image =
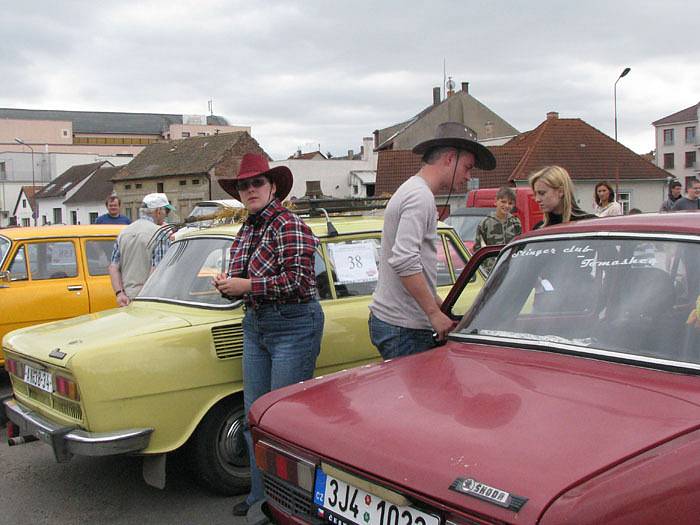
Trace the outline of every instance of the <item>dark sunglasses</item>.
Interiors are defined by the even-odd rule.
[[[260,188],[264,186],[268,182],[266,178],[262,177],[256,177],[258,178],[239,180],[241,181],[237,181],[236,186],[238,191],[241,192],[248,190],[251,186],[254,188]]]

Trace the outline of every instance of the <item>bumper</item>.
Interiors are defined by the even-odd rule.
[[[153,428],[130,429],[104,433],[92,433],[70,426],[61,426],[20,405],[11,397],[3,402],[7,416],[19,429],[20,435],[33,435],[48,444],[53,450],[57,461],[61,462],[69,460],[73,455],[92,456],[108,456],[138,452],[148,446]]]

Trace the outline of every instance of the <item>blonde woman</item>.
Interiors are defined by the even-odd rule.
[[[548,166],[532,174],[529,178],[529,183],[534,193],[534,197],[544,214],[544,220],[536,225],[535,228],[540,228],[556,224],[595,217],[579,208],[575,200],[573,183],[567,171],[559,166]]]

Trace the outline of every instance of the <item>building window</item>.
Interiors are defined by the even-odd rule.
[[[140,183],[136,183],[135,186],[136,189],[140,189],[142,188],[142,184]]]
[[[60,208],[53,208],[53,224],[62,224],[63,220],[62,219],[62,209]]]
[[[131,189],[131,185],[130,184],[126,184],[125,186],[125,190],[129,190]]]
[[[42,225],[47,225],[47,219],[46,215],[42,215]]]
[[[160,193],[164,193],[164,183],[157,183],[157,192]]]
[[[133,220],[132,213],[132,208],[130,207],[126,207],[124,210],[125,214],[130,221]]]
[[[696,129],[695,125],[690,127],[686,127],[685,130],[685,142],[688,144],[693,144],[695,143],[696,133]]]
[[[26,209],[27,205],[27,203],[26,199],[23,199],[22,202],[22,208],[25,209]]]
[[[200,183],[199,179],[194,179],[191,181],[192,185],[199,185]]]
[[[77,225],[78,223],[77,217],[77,213],[76,211],[72,211],[70,212],[71,218],[71,224],[73,225]]]
[[[180,186],[185,186],[187,183],[187,181],[185,180],[180,180],[179,183]]]
[[[26,227],[30,226],[30,219],[28,218],[22,218],[22,226]]]
[[[695,151],[691,151],[689,152],[685,152],[685,167],[688,168],[694,168],[696,164],[696,153]]]
[[[208,134],[204,132],[198,132],[197,135],[200,136],[205,136]]]
[[[663,130],[663,144],[666,145],[673,145],[674,143],[674,130],[672,129],[665,129],[667,130]]]
[[[0,162],[0,180],[7,180],[6,167],[6,166],[5,162]]]
[[[674,169],[674,154],[672,153],[665,153],[664,156],[664,169]]]
[[[187,132],[183,131],[182,134],[182,138],[189,138],[190,136],[190,132]]]
[[[622,206],[624,215],[627,215],[630,209],[631,197],[631,193],[629,192],[619,191],[616,199]]]
[[[90,224],[95,224],[98,214],[97,212],[90,212],[89,215],[89,220]]]

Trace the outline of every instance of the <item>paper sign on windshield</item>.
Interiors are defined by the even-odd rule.
[[[378,276],[375,255],[375,244],[371,240],[366,242],[350,243],[332,243],[328,245],[335,266],[336,282],[342,284],[376,281]]]

